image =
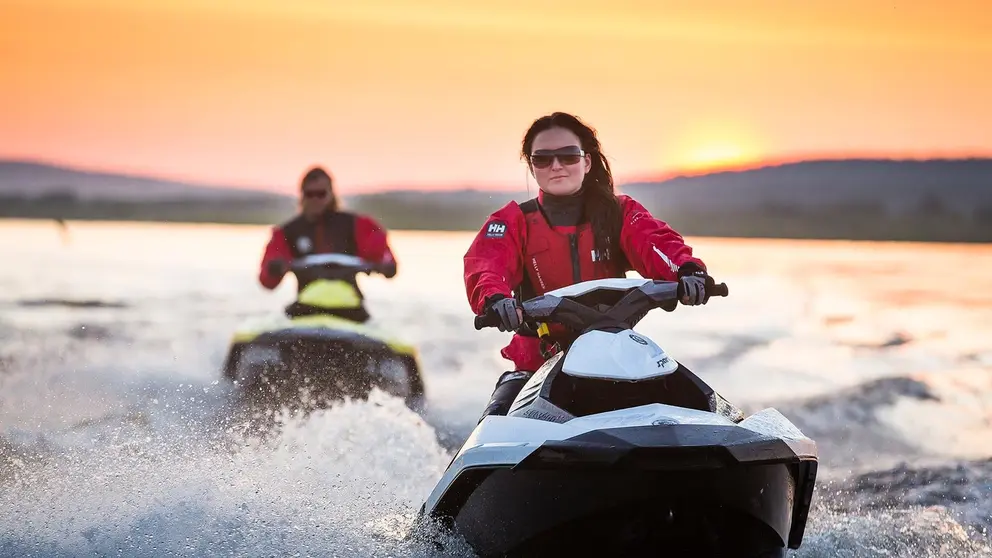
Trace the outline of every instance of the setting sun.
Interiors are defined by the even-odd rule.
[[[728,167],[736,167],[759,162],[766,154],[759,139],[742,124],[725,121],[690,121],[685,124],[686,131],[676,135],[676,143],[660,154],[663,167],[680,172],[691,172],[706,171]]]
[[[758,153],[749,153],[739,145],[715,143],[710,145],[705,145],[687,153],[685,159],[678,165],[682,170],[699,171],[732,166],[738,166],[759,161]]]

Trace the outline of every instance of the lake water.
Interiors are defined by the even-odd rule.
[[[400,263],[397,278],[360,277],[375,323],[419,345],[431,409],[421,418],[384,394],[301,417],[287,416],[275,436],[262,440],[216,426],[230,408],[231,392],[219,373],[230,332],[245,318],[280,311],[295,293],[292,278],[272,293],[256,284],[257,265],[268,236],[268,227],[116,223],[70,223],[65,231],[48,222],[0,220],[0,555],[37,556],[84,555],[195,556],[250,555],[411,556],[419,552],[397,540],[479,415],[505,363],[498,353],[508,334],[474,330],[461,279],[462,257],[472,234],[393,231],[391,241]],[[688,240],[732,295],[699,307],[652,313],[637,326],[728,398],[749,411],[775,405],[820,444],[821,465],[814,510],[800,556],[992,556],[988,529],[992,520],[992,246],[753,240],[693,238]]]

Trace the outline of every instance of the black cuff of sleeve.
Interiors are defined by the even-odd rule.
[[[705,272],[705,269],[694,262],[687,262],[679,267],[678,274],[679,277],[684,277],[699,272]]]
[[[491,296],[484,299],[483,307],[486,310],[490,309],[494,303],[500,300],[507,298],[504,294],[496,294]]]

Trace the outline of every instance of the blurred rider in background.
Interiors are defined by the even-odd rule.
[[[303,176],[300,186],[300,213],[288,222],[273,228],[261,262],[259,280],[262,286],[271,290],[278,286],[289,269],[292,260],[315,254],[335,253],[357,256],[376,266],[376,271],[390,279],[398,273],[396,261],[388,244],[386,230],[370,217],[341,210],[334,190],[331,176],[322,167],[313,167]],[[303,273],[297,273],[298,291],[302,289],[316,277],[308,277]],[[357,316],[348,316],[361,322],[367,321],[368,315],[363,306]],[[347,279],[363,299],[354,275]]]

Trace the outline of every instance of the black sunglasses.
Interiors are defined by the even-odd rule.
[[[309,190],[303,190],[302,194],[304,198],[310,198],[319,199],[327,197],[328,192],[325,190],[319,190],[315,191],[313,190],[307,191]]]
[[[533,152],[529,158],[533,167],[542,169],[551,166],[556,157],[561,164],[565,166],[577,164],[585,154],[584,150],[577,146],[568,146],[553,150],[538,150]]]

